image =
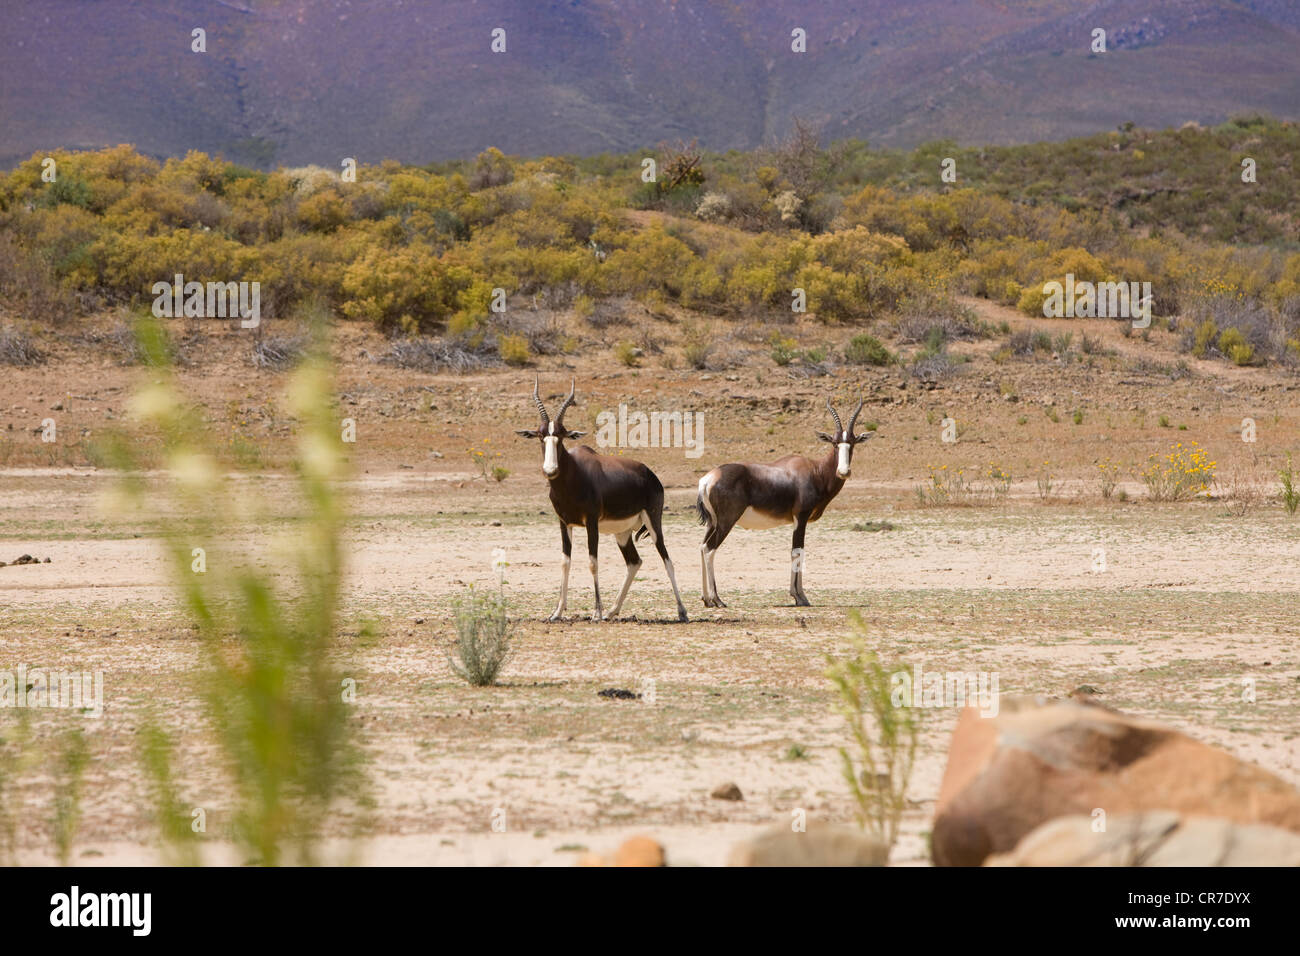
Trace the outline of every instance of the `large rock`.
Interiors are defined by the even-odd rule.
[[[1011,853],[991,856],[985,866],[1097,866],[1140,867],[1184,866],[1189,867],[1300,866],[1300,834],[1267,825],[1238,823],[1218,818],[1182,816],[1169,810],[1107,818],[1105,832],[1094,832],[1094,819],[1083,816],[1060,817],[1040,826],[1025,837]]]
[[[1274,775],[1161,724],[1126,716],[1094,703],[1021,698],[1001,699],[998,716],[983,719],[975,708],[963,710],[954,733],[932,828],[933,861],[938,865],[980,865],[991,853],[1008,853],[1031,831],[1053,818],[1102,810],[1109,816],[1156,810],[1221,818],[1238,823],[1265,823],[1300,833],[1300,791]]]
[[[666,854],[661,844],[651,838],[643,836],[636,836],[625,841],[617,850],[614,857],[614,865],[620,867],[666,867]]]
[[[865,867],[886,865],[890,849],[882,842],[850,828],[812,822],[804,832],[796,832],[786,827],[778,827],[733,847],[728,862],[731,866],[766,867]]]
[[[593,852],[587,852],[578,858],[576,865],[582,867],[602,867],[606,866],[625,867],[667,867],[666,854],[663,846],[653,839],[645,836],[634,836],[624,841],[616,850],[611,860]]]

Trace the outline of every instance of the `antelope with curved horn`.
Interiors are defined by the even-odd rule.
[[[864,402],[860,401],[845,428],[828,398],[827,407],[836,425],[835,434],[816,433],[819,439],[832,445],[827,455],[817,462],[799,455],[789,455],[769,464],[725,464],[713,469],[699,481],[696,510],[707,531],[701,548],[704,605],[711,607],[726,607],[717,592],[714,574],[714,555],[735,525],[748,529],[763,529],[794,523],[790,591],[796,606],[810,606],[802,585],[805,530],[809,523],[818,520],[850,476],[854,445],[870,439],[872,432],[855,436],[854,427]]]
[[[585,433],[567,430],[563,420],[566,410],[575,403],[576,380],[552,421],[539,394],[536,378],[533,396],[541,417],[540,429],[516,431],[523,437],[540,439],[544,448],[542,470],[549,483],[549,496],[560,523],[563,554],[561,590],[558,606],[549,620],[558,621],[565,613],[572,544],[572,528],[585,528],[595,599],[593,620],[604,620],[598,581],[597,561],[599,534],[613,534],[626,563],[627,574],[610,619],[618,616],[641,561],[633,540],[649,534],[665,566],[677,604],[678,620],[688,620],[677,586],[673,565],[665,546],[662,528],[664,492],[661,482],[645,464],[624,458],[602,455],[584,445],[568,451],[562,442],[579,438]]]

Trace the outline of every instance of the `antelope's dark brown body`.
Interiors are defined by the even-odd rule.
[[[701,548],[703,602],[710,607],[726,607],[718,595],[713,567],[714,555],[735,526],[754,530],[793,523],[790,594],[801,607],[810,604],[802,588],[805,531],[808,524],[819,519],[849,477],[853,447],[872,434],[855,435],[853,429],[863,404],[859,402],[846,429],[828,400],[827,407],[837,426],[834,435],[819,433],[817,437],[833,445],[826,457],[816,461],[800,455],[789,455],[769,464],[725,464],[711,470],[700,480],[696,508],[706,532]]]
[[[552,422],[542,402],[535,382],[533,397],[541,417],[541,428],[517,432],[522,436],[540,439],[544,450],[543,472],[548,481],[550,499],[559,520],[563,553],[562,582],[559,603],[550,620],[561,620],[566,608],[572,545],[571,528],[585,529],[594,594],[593,620],[604,619],[598,576],[597,558],[600,533],[613,534],[626,563],[627,575],[611,617],[617,617],[641,562],[634,540],[649,533],[664,563],[677,604],[678,620],[687,620],[662,532],[663,486],[648,466],[634,460],[600,454],[586,445],[568,451],[562,442],[579,438],[583,433],[566,430],[563,421],[564,412],[574,403],[576,381]]]
[[[568,459],[557,477],[549,481],[549,496],[558,517],[569,526],[584,527],[593,508],[601,523],[621,522],[638,516],[649,507],[661,512],[664,494],[662,484],[652,471],[640,462],[613,456],[602,455],[584,444],[572,450],[562,449],[561,460]]]
[[[809,522],[818,520],[827,506],[843,487],[844,481],[835,476],[837,453],[833,450],[820,460],[813,460],[801,455],[789,455],[769,464],[725,464],[713,470],[717,480],[734,488],[738,493],[722,502],[718,515],[719,520],[741,525],[745,510],[750,509],[780,524],[794,523],[798,515],[807,513]]]

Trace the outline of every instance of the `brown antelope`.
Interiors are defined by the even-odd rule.
[[[646,465],[632,460],[599,454],[585,444],[569,451],[562,442],[579,438],[585,433],[566,430],[563,414],[575,401],[576,381],[552,421],[549,417],[535,381],[533,397],[542,418],[539,430],[518,430],[520,436],[540,439],[544,448],[542,470],[548,480],[550,500],[560,521],[563,555],[561,588],[558,606],[549,621],[560,620],[565,612],[571,556],[571,528],[585,528],[595,599],[593,620],[603,620],[597,561],[599,534],[613,534],[626,563],[626,577],[610,618],[617,618],[635,576],[642,563],[633,540],[649,533],[664,564],[677,602],[678,620],[688,620],[678,589],[673,566],[664,542],[661,522],[665,494],[661,482]]]
[[[818,520],[850,476],[854,445],[866,441],[873,432],[855,436],[853,429],[864,402],[860,401],[845,429],[828,398],[827,405],[837,429],[833,436],[818,432],[818,438],[834,446],[819,462],[799,455],[789,455],[769,464],[725,464],[713,469],[700,480],[696,509],[707,531],[701,549],[704,605],[711,607],[726,607],[717,592],[714,574],[714,555],[735,525],[748,529],[763,529],[794,523],[790,592],[797,606],[810,606],[802,586],[805,531],[808,523]]]

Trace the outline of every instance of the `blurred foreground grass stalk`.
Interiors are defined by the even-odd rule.
[[[330,813],[369,806],[364,765],[343,676],[334,663],[342,563],[340,534],[345,512],[334,485],[345,471],[341,435],[333,414],[331,369],[322,327],[316,330],[311,351],[289,381],[287,407],[297,422],[295,477],[301,508],[289,534],[270,542],[262,530],[241,550],[249,528],[265,528],[269,515],[254,482],[233,477],[212,452],[220,446],[182,394],[171,371],[165,334],[159,324],[146,318],[137,329],[150,381],[133,396],[132,411],[140,424],[160,441],[166,475],[160,479],[143,472],[148,438],[118,438],[111,449],[114,464],[121,469],[118,505],[155,519],[168,552],[179,595],[199,633],[203,660],[196,682],[205,731],[213,733],[220,757],[218,776],[234,791],[233,834],[239,849],[259,864],[318,863],[326,820]],[[173,862],[199,863],[195,818],[207,816],[185,806],[178,790],[174,740],[155,719],[143,728],[141,754],[165,844]]]
[[[851,636],[852,656],[839,660],[829,657],[826,674],[837,694],[837,710],[845,720],[857,757],[847,748],[840,748],[843,775],[856,803],[859,823],[890,850],[896,844],[919,739],[922,720],[911,693],[897,695],[893,675],[901,669],[888,670],[866,645],[867,626],[856,610],[849,616],[855,632]]]

